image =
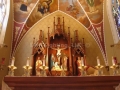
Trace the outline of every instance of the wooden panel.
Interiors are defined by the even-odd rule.
[[[74,76],[70,77],[32,77],[34,76],[30,77],[6,77],[8,76],[4,77],[4,82],[8,84],[8,86],[13,88],[14,86],[14,90],[28,90],[26,89],[31,90],[115,90],[115,88],[120,82],[120,76],[97,76],[81,77],[72,77]]]

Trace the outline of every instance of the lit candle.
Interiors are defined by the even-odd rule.
[[[15,57],[12,58],[11,66],[14,66]]]
[[[29,58],[28,56],[26,66],[29,66]]]
[[[44,67],[45,65],[45,58],[46,56],[44,54],[43,65]]]
[[[98,57],[97,58],[97,65],[100,66],[100,61]]]
[[[43,66],[45,66],[45,60],[43,60]]]
[[[82,56],[81,59],[81,65],[84,66],[84,61]]]
[[[115,61],[113,56],[112,58],[112,62],[113,66],[115,65]]]

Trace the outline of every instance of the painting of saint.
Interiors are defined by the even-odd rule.
[[[55,11],[58,10],[58,0],[39,0],[39,1],[34,9],[31,13],[31,14],[28,19],[27,22],[27,26],[30,27],[36,23],[38,21],[45,16],[46,16]]]
[[[85,27],[89,27],[90,25],[90,23],[83,10],[77,0],[60,0],[59,3],[60,7],[59,5],[61,11],[62,11],[73,17],[83,24]]]
[[[89,18],[92,22],[92,23],[96,23],[96,24],[101,22],[103,19],[103,0],[79,0],[80,3],[86,12]]]

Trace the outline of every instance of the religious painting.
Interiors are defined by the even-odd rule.
[[[55,11],[58,10],[58,0],[40,0],[32,12],[27,21],[27,26],[30,27],[36,23],[38,21],[45,16],[46,16]]]
[[[112,11],[115,22],[117,29],[118,36],[120,37],[120,1],[116,0],[112,0]]]
[[[86,12],[91,21],[91,22],[97,24],[95,23],[100,23],[103,19],[103,0],[79,0],[80,3]]]
[[[83,10],[80,5],[77,1],[78,0],[60,0],[59,3],[59,9],[64,12],[68,14],[76,19],[80,22],[86,27],[89,27],[90,25],[90,23]]]
[[[18,22],[24,22],[27,18],[28,16],[31,12],[38,0],[13,0],[14,4],[14,20]]]

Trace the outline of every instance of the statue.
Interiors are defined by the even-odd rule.
[[[82,66],[81,61],[81,57],[78,57],[77,64],[78,67],[81,67]]]
[[[62,63],[62,68],[65,70],[67,70],[67,58],[68,60],[67,56],[64,56]]]
[[[43,64],[41,60],[40,61],[40,57],[39,56],[36,62],[36,75],[38,75],[39,77],[40,73],[40,66],[44,65]]]
[[[56,62],[54,55],[52,53],[51,58],[51,63],[50,61],[51,67],[50,66],[51,70],[56,71],[60,71],[61,70],[59,64],[58,66],[59,62],[57,60]]]
[[[60,45],[57,45],[57,49],[55,50],[57,50],[57,54],[56,54],[58,57],[61,56],[61,50],[63,49],[60,49]]]
[[[57,48],[52,48],[51,46],[52,49],[57,51],[56,56],[57,54],[57,57],[61,56],[61,51],[65,49],[66,49],[66,47],[62,48],[61,49],[59,44],[58,43]]]
[[[55,58],[53,53],[51,56],[50,66],[51,70],[55,65]]]
[[[97,69],[94,68],[94,67],[86,65],[86,69],[84,70],[86,70],[86,74],[90,76],[94,76],[97,75]],[[77,66],[80,67],[84,65],[84,58],[82,57],[78,57],[77,64]],[[78,68],[78,76],[82,75],[81,74],[81,70]]]
[[[58,62],[55,62],[55,63],[51,70],[54,71],[61,71],[61,69],[59,65],[58,66]]]
[[[77,66],[78,70],[78,75],[84,75],[85,73],[82,68],[83,65],[84,67],[84,64],[83,57],[79,58],[81,57],[78,57],[77,64],[78,68]],[[81,68],[81,69],[80,70],[80,68]],[[82,71],[83,71],[83,72],[82,73]]]
[[[61,49],[59,44],[58,43],[57,48],[51,48],[57,51],[56,56],[57,56],[58,64],[60,64],[60,60],[62,55],[61,51],[65,49],[66,49],[66,47],[62,48]]]

